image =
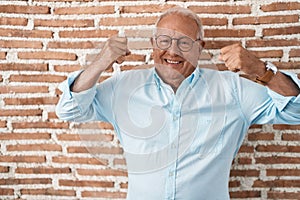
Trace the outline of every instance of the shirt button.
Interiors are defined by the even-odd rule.
[[[177,147],[175,146],[177,145],[173,144],[172,143],[171,148],[175,149]]]
[[[175,114],[173,117],[173,121],[179,120],[178,119],[178,118]]]
[[[169,175],[170,177],[173,176],[174,173],[173,172],[169,172]]]

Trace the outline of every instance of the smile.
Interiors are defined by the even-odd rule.
[[[170,64],[179,64],[183,61],[175,61],[167,59],[165,59],[166,62]]]

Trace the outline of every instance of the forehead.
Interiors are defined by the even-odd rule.
[[[157,32],[158,32],[170,35],[174,35],[179,34],[190,37],[194,39],[196,39],[199,29],[197,24],[195,20],[187,16],[182,15],[178,14],[171,14],[162,18],[157,25]]]

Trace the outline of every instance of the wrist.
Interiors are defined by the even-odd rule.
[[[262,74],[264,75],[257,75],[256,78],[256,82],[260,83],[264,85],[268,84],[273,78],[277,72],[278,70],[276,66],[270,62],[266,62],[265,64],[264,62],[264,71],[266,71]]]

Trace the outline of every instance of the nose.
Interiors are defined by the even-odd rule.
[[[181,51],[179,49],[177,45],[177,40],[172,40],[171,46],[169,47],[168,51],[170,55],[174,56],[179,55],[180,56],[181,55]]]

